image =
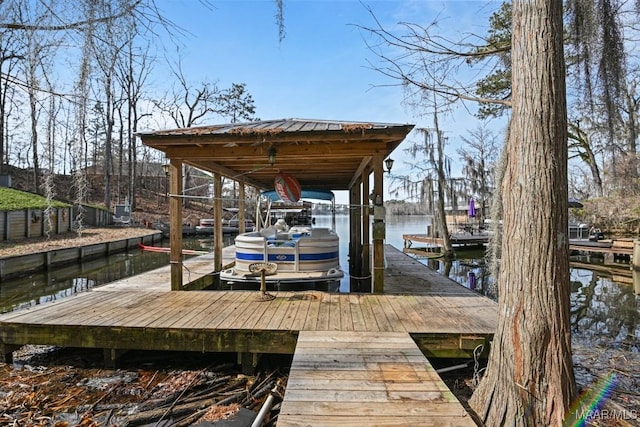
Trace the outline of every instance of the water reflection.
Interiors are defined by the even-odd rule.
[[[0,309],[2,313],[33,306],[71,296],[88,290],[94,287],[160,267],[167,264],[169,259],[168,254],[141,251],[136,249],[125,253],[111,255],[107,257],[71,265],[49,271],[36,273],[23,277],[1,282],[0,287]]]
[[[52,270],[35,273],[27,276],[0,282],[0,312],[3,313],[29,307],[75,295],[101,285],[139,274],[167,265],[169,261],[169,254],[144,251],[137,249],[132,249],[127,252],[111,255],[107,257],[72,264]],[[183,247],[189,249],[211,251],[213,246],[212,237],[183,239]],[[224,245],[231,244],[233,239],[230,235],[225,237]],[[168,246],[169,241],[164,241],[157,246]]]
[[[640,352],[640,295],[634,294],[634,287],[640,291],[640,277],[633,277],[627,265],[618,265],[619,269],[604,265],[602,257],[572,257],[572,261],[580,262],[580,268],[574,266],[570,267],[571,289],[572,342],[582,345],[626,350],[636,353]],[[433,269],[459,283],[495,300],[498,298],[496,286],[484,258],[484,252],[463,250],[457,253],[457,259],[449,263],[436,259],[418,259]],[[430,218],[415,216],[413,217],[396,217],[387,221],[387,242],[398,248],[403,248],[402,234],[424,234]]]
[[[570,268],[570,289],[572,336],[573,340],[584,345],[621,349],[634,352],[640,352],[640,296],[634,295],[633,284],[614,281],[610,273],[589,270],[582,268]],[[484,260],[476,254],[459,251],[458,258],[452,262],[423,259],[422,262],[442,274],[461,284],[497,301],[497,293],[493,279]],[[474,280],[470,280],[470,275],[474,275]]]
[[[640,298],[634,294],[632,286],[612,281],[610,276],[604,273],[579,269],[571,269],[571,301],[572,333],[575,339],[583,340],[597,346],[619,348],[636,352],[640,350]]]

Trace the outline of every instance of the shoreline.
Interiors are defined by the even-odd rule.
[[[81,234],[75,232],[53,235],[49,238],[45,237],[29,238],[17,240],[4,241],[0,242],[0,259],[10,257],[32,254],[36,252],[44,252],[81,246],[131,238],[143,237],[160,232],[159,230],[139,227],[111,227],[93,228],[87,227],[83,229]]]

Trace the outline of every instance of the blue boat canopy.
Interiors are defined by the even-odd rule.
[[[324,190],[302,190],[300,199],[311,199],[331,201],[335,200],[335,196],[332,191]],[[265,191],[261,193],[262,196],[271,200],[272,201],[279,201],[280,197],[274,189],[269,191]]]

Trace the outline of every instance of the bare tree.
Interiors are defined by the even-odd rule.
[[[143,88],[151,69],[151,62],[149,58],[149,44],[139,47],[134,46],[134,37],[129,37],[129,41],[123,51],[122,60],[118,62],[117,77],[126,101],[122,107],[125,111],[120,114],[126,117],[122,124],[127,152],[126,158],[128,167],[127,172],[129,178],[128,185],[128,194],[132,211],[135,207],[137,194],[136,178],[138,174],[138,156],[137,139],[134,135],[137,131],[140,120],[148,114],[142,113],[138,110],[143,92]],[[135,32],[135,28],[132,23],[128,31]],[[121,157],[120,164],[125,160]]]
[[[218,113],[219,110],[218,101],[220,94],[217,84],[204,80],[200,84],[195,85],[189,81],[182,69],[182,64],[180,60],[176,65],[171,67],[172,74],[176,82],[171,93],[163,98],[154,101],[155,106],[162,112],[168,115],[178,128],[187,128],[195,125],[199,123],[204,119]]]
[[[100,93],[104,100],[103,102],[104,122],[106,126],[105,133],[103,164],[104,188],[104,204],[107,209],[111,209],[113,163],[113,144],[115,117],[118,101],[116,97],[117,93],[116,86],[116,68],[124,49],[130,40],[121,40],[130,34],[123,30],[122,19],[117,21],[113,20],[108,20],[96,30],[94,46],[94,57],[100,72],[98,78],[101,83]],[[117,14],[117,9],[112,6],[110,2],[101,3],[100,15],[111,16]]]
[[[432,133],[423,128],[422,132],[424,136],[424,148],[428,153],[432,172],[435,176],[437,197],[435,209],[436,215],[436,226],[438,227],[443,243],[443,255],[444,259],[449,261],[455,257],[446,218],[445,207],[447,183],[450,175],[450,168],[445,159],[444,149],[446,138],[439,126],[437,110],[434,113],[434,128]],[[447,167],[445,169],[445,163],[447,163]]]
[[[579,157],[587,166],[590,172],[590,177],[595,191],[589,195],[599,197],[603,195],[603,183],[599,163],[596,156],[600,150],[597,144],[591,136],[590,127],[591,120],[585,120],[575,119],[573,122],[568,124],[568,148],[570,156]]]
[[[22,64],[25,85],[28,97],[29,110],[30,140],[33,171],[33,192],[41,192],[40,183],[40,151],[38,135],[39,127],[38,119],[40,114],[41,107],[39,98],[44,71],[50,64],[44,64],[54,47],[51,41],[47,39],[44,35],[36,31],[25,31],[23,36],[25,43],[25,58]],[[20,8],[18,11],[19,17],[24,20],[28,20],[27,16],[31,11],[25,8]],[[39,20],[45,21],[46,15],[39,13]]]
[[[8,150],[6,149],[8,142],[7,137],[7,120],[11,106],[11,102],[12,96],[15,92],[13,81],[20,61],[24,60],[24,55],[23,51],[24,47],[23,40],[15,32],[4,30],[0,32],[0,174],[4,173],[5,164],[8,164],[7,154]]]
[[[469,196],[474,198],[474,201],[479,203],[479,219],[483,220],[486,211],[490,204],[490,200],[495,184],[495,170],[500,144],[497,142],[495,134],[484,125],[482,125],[469,132],[469,138],[461,137],[465,145],[457,150],[463,165],[462,171],[466,179],[466,183],[470,191]]]

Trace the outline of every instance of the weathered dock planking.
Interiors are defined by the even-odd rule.
[[[402,332],[411,334],[427,355],[453,357],[468,357],[476,345],[485,343],[495,330],[497,320],[496,303],[434,273],[416,261],[396,250],[388,249],[387,288],[391,294],[333,294],[316,291],[298,292],[272,292],[277,297],[271,301],[261,301],[257,291],[204,291],[170,292],[168,282],[169,268],[163,268],[54,302],[11,313],[0,315],[1,356],[10,361],[12,351],[23,344],[38,344],[111,349],[174,350],[251,353],[293,353],[298,331]],[[212,259],[204,256],[185,261],[190,279],[198,279],[207,272]]]
[[[369,332],[313,331],[301,331],[298,338],[285,393],[278,419],[278,426],[354,426],[358,425],[395,426],[400,425],[423,426],[472,426],[476,425],[457,399],[448,389],[408,333],[392,332],[375,333]]]
[[[170,269],[165,267],[54,302],[0,315],[0,357],[11,362],[13,351],[26,343],[104,349],[105,363],[111,367],[126,350],[163,350],[213,352],[236,352],[247,368],[256,365],[259,353],[294,354],[294,362],[278,425],[473,425],[473,422],[434,371],[425,356],[471,357],[476,346],[487,344],[497,326],[497,303],[439,275],[389,245],[386,251],[385,294],[341,294],[316,291],[272,292],[276,299],[263,301],[257,291],[206,291],[171,292],[169,283]],[[210,277],[211,255],[185,260],[185,283]]]

